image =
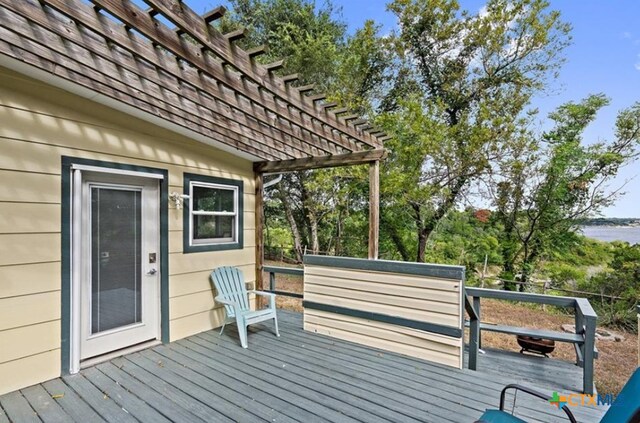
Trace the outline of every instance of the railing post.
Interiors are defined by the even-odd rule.
[[[478,328],[480,324],[481,320],[481,298],[479,297],[472,297],[473,299],[473,305],[477,315],[478,319]],[[478,347],[480,350],[482,347],[482,332],[478,329]]]
[[[276,283],[275,273],[271,271],[269,273],[269,287],[270,291],[275,291]]]
[[[470,370],[477,370],[478,366],[478,352],[480,345],[480,319],[478,314],[478,310],[475,305],[480,303],[480,298],[474,296],[472,301],[469,301],[469,296],[464,295],[465,306],[469,315],[469,359],[468,366]]]
[[[596,316],[584,316],[585,324],[584,341],[584,352],[583,357],[584,361],[583,368],[583,394],[593,394],[594,376],[594,355],[595,343],[596,321]]]
[[[575,317],[575,330],[576,334],[583,334],[583,336],[585,332],[584,323],[585,325],[584,319],[576,304],[574,311]],[[581,367],[584,367],[585,345],[586,344],[582,343],[577,345],[580,350],[580,355],[576,350],[576,364]]]

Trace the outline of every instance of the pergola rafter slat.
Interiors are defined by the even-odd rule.
[[[343,115],[349,111],[334,102],[328,103],[324,94],[311,94],[313,84],[294,87],[289,84],[299,79],[297,74],[278,77],[273,73],[284,67],[284,59],[262,65],[253,59],[267,48],[262,46],[244,51],[233,43],[247,35],[244,27],[224,35],[209,24],[224,15],[224,7],[216,8],[201,17],[179,0],[144,0],[150,8],[144,10],[129,0],[83,0],[44,0],[32,1],[4,0],[0,6],[1,53],[146,113],[149,119],[160,119],[204,137],[203,141],[223,144],[247,154],[255,161],[277,162],[303,160],[295,163],[336,163],[341,157],[368,162],[374,161],[367,152],[379,150],[382,143],[375,135],[384,133],[361,120],[355,115]],[[172,29],[164,23],[166,19],[177,26]]]
[[[322,154],[316,147],[318,141],[308,136],[308,132],[291,130],[297,125],[280,117],[275,119],[267,114],[267,110],[264,106],[254,104],[247,107],[239,102],[236,96],[229,90],[222,89],[219,83],[213,77],[209,77],[195,69],[181,67],[160,49],[154,46],[149,42],[126,31],[106,16],[97,13],[89,6],[82,4],[71,5],[61,0],[46,0],[46,3],[58,11],[68,16],[106,40],[131,53],[136,60],[141,59],[149,65],[134,64],[135,68],[144,69],[151,66],[159,69],[158,74],[169,74],[177,79],[177,83],[185,82],[197,92],[202,97],[210,96],[221,102],[224,110],[228,106],[241,113],[234,113],[240,116],[249,115],[259,121],[265,126],[272,126],[275,130],[283,132],[285,137],[290,143],[297,139],[313,151],[309,155]],[[87,47],[94,49],[97,54],[113,56],[110,49],[100,49],[100,43],[93,43]],[[25,2],[11,2],[11,6],[14,10],[28,7],[35,8],[32,4]],[[34,19],[39,15],[33,10],[21,10]],[[336,154],[341,150],[325,149],[324,154]],[[78,35],[73,41],[78,41],[86,40],[86,36]],[[63,29],[73,35],[72,28]],[[54,21],[49,22],[48,26],[56,26]]]
[[[245,113],[233,113],[230,107],[226,107],[213,97],[204,94],[195,87],[187,85],[165,72],[161,72],[149,63],[142,62],[135,56],[127,54],[123,51],[115,51],[99,39],[73,23],[57,19],[50,11],[42,10],[27,1],[3,5],[3,23],[5,27],[10,27],[21,37],[42,43],[42,38],[47,37],[46,46],[66,56],[65,61],[70,64],[81,55],[87,59],[79,61],[83,66],[95,64],[94,70],[109,78],[112,73],[119,75],[124,73],[132,78],[122,79],[126,83],[131,81],[135,75],[141,79],[133,84],[134,89],[149,93],[161,102],[166,103],[167,99],[160,91],[172,93],[178,101],[190,104],[202,110],[208,116],[205,120],[215,125],[229,126],[229,122],[236,121],[250,130],[251,144],[262,143],[262,139],[293,147],[301,155],[305,155],[306,150],[300,141],[296,141],[288,134],[282,133],[267,125],[259,125],[248,120]],[[31,19],[31,26],[25,21],[16,20],[18,16]],[[240,128],[233,127],[229,128],[233,131]],[[53,38],[55,33],[60,39]],[[272,149],[274,145],[265,145]],[[38,37],[32,36],[37,31]],[[48,26],[48,30],[44,29],[44,25]]]
[[[164,48],[197,68],[228,87],[232,90],[239,92],[246,96],[259,105],[269,109],[284,119],[292,120],[291,114],[287,107],[281,107],[272,94],[259,89],[259,85],[241,75],[235,75],[219,62],[214,60],[207,54],[202,54],[201,49],[192,43],[181,39],[170,29],[160,22],[143,13],[140,9],[128,0],[92,0],[92,2],[102,7],[111,14],[126,23],[137,31]],[[354,144],[340,142],[325,131],[317,133],[333,143],[352,151],[359,148]],[[50,0],[54,2],[61,2],[61,0]]]
[[[267,90],[287,101],[292,100],[292,104],[319,120],[323,123],[338,129],[372,147],[378,147],[382,145],[370,136],[363,139],[361,135],[337,126],[337,122],[333,121],[326,115],[319,113],[311,106],[290,98],[280,85],[276,84],[269,73],[254,66],[246,52],[238,48],[228,48],[228,43],[221,42],[225,39],[214,29],[207,26],[203,19],[180,0],[145,0],[145,2],[156,9],[167,19],[182,29],[203,45],[209,48],[222,59],[235,65],[246,77],[260,84]],[[105,0],[91,0],[98,5]]]

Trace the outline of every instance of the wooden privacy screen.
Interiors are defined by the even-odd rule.
[[[464,267],[390,261],[318,256],[304,256],[304,329],[326,335],[459,368],[463,366],[463,307]]]

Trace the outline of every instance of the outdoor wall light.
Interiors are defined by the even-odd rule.
[[[186,200],[190,198],[190,196],[185,194],[181,194],[177,192],[173,192],[169,194],[169,199],[175,203],[176,210],[180,210],[183,206],[184,200]]]

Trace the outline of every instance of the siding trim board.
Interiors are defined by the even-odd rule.
[[[419,330],[431,333],[448,336],[456,338],[462,338],[463,333],[461,329],[456,327],[425,322],[373,312],[353,309],[339,306],[308,301],[303,301],[303,308],[317,310],[375,321]]]
[[[61,234],[61,269],[62,273],[61,302],[62,311],[61,318],[61,368],[63,376],[69,374],[71,343],[70,335],[71,321],[71,261],[72,257],[71,244],[71,220],[72,200],[71,189],[72,175],[71,171],[73,165],[97,166],[105,168],[148,173],[162,175],[163,179],[159,180],[160,204],[160,273],[161,341],[166,344],[170,341],[169,324],[169,295],[168,232],[168,189],[169,179],[167,170],[158,168],[72,157],[68,156],[62,156],[61,191]]]
[[[465,267],[461,266],[416,263],[382,260],[374,260],[345,257],[324,256],[312,255],[305,255],[303,260],[305,265],[316,265],[320,266],[362,270],[425,276],[447,279],[465,280]]]

